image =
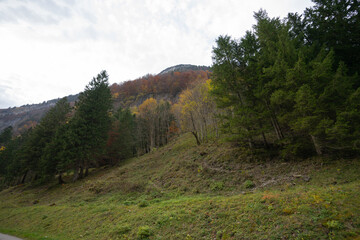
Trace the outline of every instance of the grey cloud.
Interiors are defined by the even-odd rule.
[[[75,31],[71,29],[67,29],[63,30],[62,35],[67,39],[71,41],[78,41],[89,40],[89,39],[93,40],[97,40],[100,38],[105,38],[105,33],[102,33],[99,31],[94,27],[90,25],[86,27],[84,27]]]
[[[95,24],[97,23],[97,19],[95,15],[93,14],[92,14],[84,9],[81,9],[80,12],[81,15],[90,22],[90,23]]]
[[[59,17],[70,17],[71,15],[71,11],[69,7],[65,6],[61,6],[54,1],[50,0],[42,0],[40,1],[36,1],[34,2],[38,4],[38,6],[44,10],[49,13],[54,14]]]
[[[43,0],[41,1],[31,1],[27,2],[21,1],[4,1],[1,9],[0,7],[0,22],[7,23],[7,22],[16,23],[23,21],[34,24],[55,24],[63,19],[71,16],[71,11],[70,7],[66,6],[62,6],[51,0]]]

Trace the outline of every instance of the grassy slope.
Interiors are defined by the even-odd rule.
[[[270,160],[259,162],[249,159],[228,144],[211,143],[197,147],[190,135],[184,135],[168,145],[142,157],[128,160],[116,167],[94,171],[89,177],[80,181],[63,185],[50,184],[45,186],[19,186],[8,189],[0,193],[0,231],[24,237],[28,239],[138,239],[209,239],[359,239],[360,231],[360,162],[356,160],[333,161],[322,159],[310,159],[299,163]]]

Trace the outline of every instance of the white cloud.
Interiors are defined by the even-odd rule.
[[[82,91],[91,78],[104,69],[108,71],[111,83],[137,78],[148,73],[157,73],[169,66],[183,63],[211,65],[211,51],[215,38],[221,34],[228,34],[239,39],[254,23],[253,12],[263,8],[267,10],[270,16],[278,16],[285,17],[288,12],[301,11],[311,4],[310,0],[284,0],[278,1],[254,0],[250,1],[228,0],[221,1],[215,0],[166,0],[109,0],[105,1],[95,0],[62,1],[58,0],[20,1],[0,1],[0,87],[6,85],[6,102],[3,94],[0,100],[0,108],[31,103],[36,103]],[[5,92],[4,88],[0,88],[0,94]]]

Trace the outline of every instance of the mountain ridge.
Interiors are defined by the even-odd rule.
[[[182,72],[191,70],[195,71],[198,70],[209,71],[211,67],[205,66],[186,64],[177,64],[179,65],[172,66],[165,69],[161,71],[158,75],[165,74],[171,72]]]

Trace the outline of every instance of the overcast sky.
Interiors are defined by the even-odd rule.
[[[113,0],[0,0],[0,108],[4,108],[40,102],[80,92],[90,80],[102,70],[107,70],[110,77],[110,84],[138,78],[148,73],[155,74],[168,67],[179,64],[211,65],[211,51],[217,36],[227,34],[237,38],[242,37],[246,30],[250,30],[254,22],[253,13],[261,8],[265,9],[271,17],[285,17],[289,11],[302,13],[305,8],[312,5],[311,0]]]

